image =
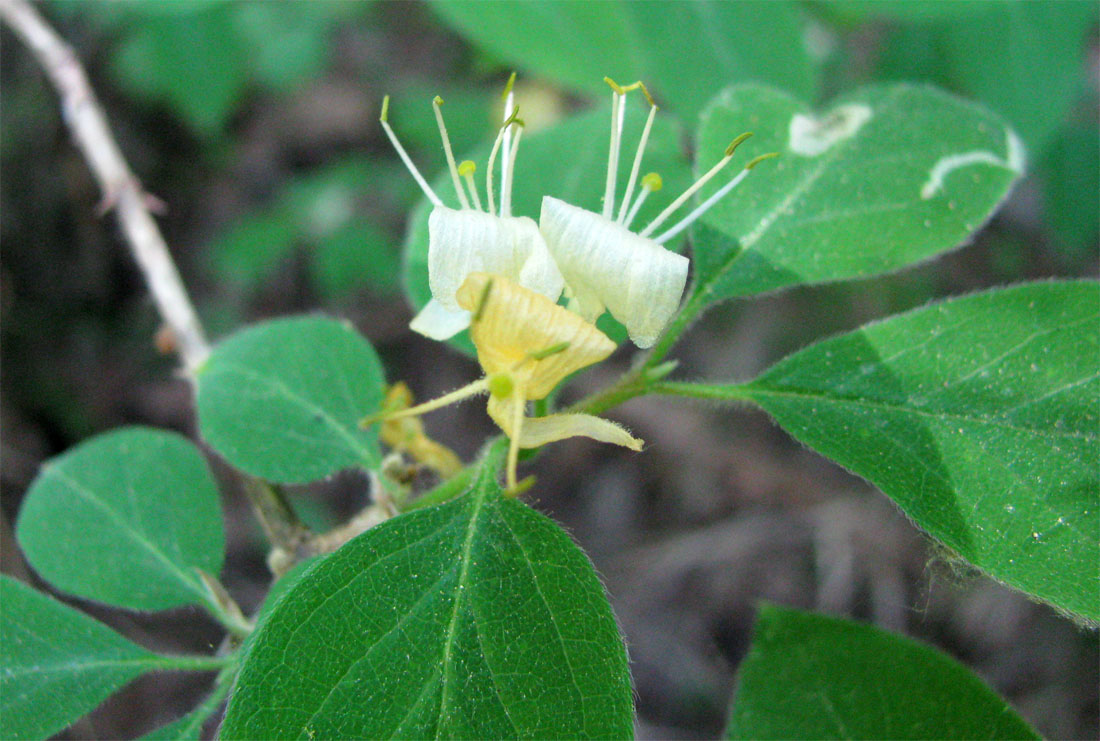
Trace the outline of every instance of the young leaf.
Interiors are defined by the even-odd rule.
[[[558,526],[514,499],[504,499],[488,466],[470,493],[449,503],[403,515],[369,530],[308,571],[259,629],[240,674],[222,730],[222,738],[555,737],[629,737],[632,732],[632,698],[625,650],[601,584],[586,557]]]
[[[96,707],[101,701],[139,675],[158,668],[200,668],[180,666],[181,659],[158,656],[134,644],[93,619],[9,577],[0,576],[0,737],[7,739],[33,739],[51,736]]]
[[[930,647],[870,626],[765,604],[760,609],[752,645],[740,669],[732,714],[726,733],[726,739],[793,738],[832,739],[1034,739],[1039,737],[1011,708],[975,675],[951,658]]]
[[[383,371],[373,348],[349,326],[337,320],[318,317],[302,317],[270,321],[241,331],[217,345],[198,375],[197,402],[200,430],[205,440],[233,465],[252,475],[281,483],[301,483],[316,480],[351,466],[374,467],[379,457],[376,431],[359,429],[359,421],[377,410],[382,399]]]
[[[448,23],[489,52],[532,74],[548,76],[579,92],[601,95],[608,92],[601,79],[606,74],[622,82],[632,82],[640,76],[685,120],[692,120],[714,90],[733,81],[756,79],[766,81],[804,95],[813,94],[817,79],[804,43],[801,14],[796,4],[772,0],[730,3],[702,0],[686,3],[611,1],[592,3],[565,3],[540,0],[517,3],[483,3],[466,0],[436,0],[432,7]]]
[[[1025,154],[1017,137],[991,113],[931,88],[900,84],[864,88],[835,102],[829,109],[818,114],[785,93],[757,85],[734,86],[721,93],[702,114],[697,161],[702,168],[717,160],[733,136],[748,129],[755,132],[753,152],[779,151],[780,158],[762,163],[739,189],[713,207],[704,217],[711,237],[695,244],[695,300],[705,303],[800,284],[864,277],[895,270],[961,244],[989,217],[1023,169]],[[704,197],[722,185],[718,183],[703,188]]]
[[[991,576],[1062,609],[1093,620],[1100,620],[1100,475],[1100,380],[1095,359],[1100,355],[1100,286],[1093,282],[1027,284],[959,298],[896,316],[812,346],[784,359],[745,386],[683,388],[687,394],[749,398],[764,408],[794,437],[876,484],[921,527]]]
[[[44,465],[24,500],[17,523],[17,538],[27,558],[41,577],[66,593],[133,609],[154,611],[210,599],[196,569],[218,576],[224,560],[224,537],[219,494],[205,460],[191,442],[174,433],[146,428],[127,428],[94,437]]]

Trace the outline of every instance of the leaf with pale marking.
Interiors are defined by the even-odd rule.
[[[100,435],[46,463],[26,495],[17,523],[17,538],[28,560],[41,577],[67,593],[132,609],[155,610],[211,600],[196,569],[218,576],[224,559],[224,535],[218,490],[205,460],[192,443],[176,433],[147,428],[128,428]]]
[[[868,625],[765,604],[760,610],[750,651],[740,667],[734,706],[725,736],[729,739],[801,738],[812,739],[1035,739],[1039,736],[1000,697],[962,665],[931,647]]]
[[[277,605],[259,630],[243,666],[222,729],[222,738],[383,738],[406,737],[518,738],[625,738],[633,733],[632,698],[625,650],[601,584],[586,557],[557,525],[513,498],[504,498],[488,465],[470,493],[450,503],[409,513],[372,528],[309,570]]]
[[[197,375],[197,402],[200,430],[205,440],[231,464],[252,475],[282,483],[306,483],[354,466],[375,467],[379,460],[376,429],[360,430],[358,421],[377,411],[382,399],[384,378],[379,359],[367,341],[346,323],[322,317],[302,317],[274,320],[245,329],[217,345]]]
[[[719,158],[732,137],[742,131],[755,131],[750,154],[777,151],[779,158],[761,163],[734,192],[719,202],[702,218],[707,228],[696,231],[694,300],[706,303],[795,285],[871,276],[895,270],[960,245],[989,218],[1025,165],[1022,143],[998,118],[983,109],[929,87],[900,84],[865,88],[843,97],[819,114],[783,92],[757,85],[734,86],[721,93],[704,111],[698,138],[698,168],[706,169]],[[718,178],[700,193],[704,198],[723,184]]]
[[[791,435],[879,486],[923,529],[992,577],[1066,611],[1095,621],[1100,620],[1100,477],[1097,466],[1100,455],[1100,286],[1093,282],[1029,284],[962,297],[899,315],[811,346],[782,360],[749,384],[707,387],[683,384],[684,393],[712,398],[751,399],[770,412]]]

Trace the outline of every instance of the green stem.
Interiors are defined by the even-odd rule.
[[[648,389],[651,393],[700,399],[734,402],[753,401],[752,395],[746,384],[729,384],[719,385],[684,382],[659,382],[651,385]]]
[[[206,671],[223,670],[236,665],[237,655],[231,654],[224,656],[167,655],[157,655],[156,662],[161,668],[172,670],[193,671]]]
[[[476,464],[468,466],[453,476],[414,500],[400,507],[402,512],[406,512],[443,503],[459,495],[468,488],[478,468]]]

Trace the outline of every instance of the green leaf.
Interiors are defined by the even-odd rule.
[[[1085,76],[1087,39],[1096,19],[1097,4],[1086,0],[1032,0],[1028,2],[978,3],[983,12],[967,19],[942,23],[944,61],[953,68],[962,91],[978,99],[1005,117],[1035,152],[1040,152],[1063,123],[1074,101],[1087,84]]]
[[[959,245],[989,218],[1023,168],[1023,152],[1014,134],[989,112],[931,88],[896,84],[865,88],[843,98],[819,115],[784,93],[752,84],[726,89],[703,113],[697,162],[701,170],[717,161],[733,136],[749,129],[757,135],[742,147],[748,158],[760,152],[779,151],[780,158],[761,163],[738,189],[706,214],[707,238],[695,240],[695,301],[706,302],[755,294],[792,285],[870,276],[895,270]],[[704,188],[703,195],[714,192],[722,182]]]
[[[1100,620],[1100,478],[1096,464],[1100,457],[1100,379],[1095,361],[1100,354],[1100,286],[1092,282],[1030,284],[977,294],[918,309],[821,342],[784,359],[750,383],[740,386],[682,387],[682,393],[753,400],[770,413],[794,437],[879,486],[922,528],[992,577],[1066,611],[1095,621]]]
[[[1100,146],[1094,121],[1090,124],[1068,126],[1064,128],[1047,152],[1043,162],[1044,190],[1044,209],[1055,238],[1071,259],[1082,266],[1082,272],[1088,272],[1086,266],[1093,258],[1100,230]]]
[[[734,81],[754,79],[769,82],[807,96],[813,93],[817,81],[803,41],[801,12],[791,2],[708,2],[672,3],[649,0],[631,2],[565,3],[542,0],[519,3],[484,3],[465,0],[435,0],[433,8],[449,24],[488,51],[529,74],[547,76],[579,92],[601,95],[609,92],[603,81],[605,74],[625,84],[641,77],[686,120],[693,119],[713,91]]]
[[[136,94],[168,104],[199,133],[208,135],[220,132],[243,92],[248,75],[243,60],[249,58],[246,49],[232,27],[233,5],[224,3],[196,6],[191,12],[148,14],[123,43],[111,61],[110,70],[121,85]]]
[[[740,669],[733,710],[726,733],[726,739],[1035,739],[1039,736],[1004,701],[964,666],[933,648],[871,626],[764,604],[760,609],[752,645]]]
[[[224,535],[218,490],[205,461],[193,444],[175,433],[146,428],[127,428],[94,437],[44,465],[25,498],[17,523],[17,537],[28,560],[42,578],[66,593],[133,609],[159,610],[211,599],[195,569],[218,576],[224,560]]]
[[[277,605],[258,633],[240,674],[222,730],[222,738],[389,738],[398,737],[527,738],[629,737],[632,733],[632,699],[625,651],[602,586],[586,557],[557,525],[516,500],[503,498],[489,465],[471,492],[450,503],[405,514],[365,532],[309,571]]]
[[[598,211],[601,207],[606,175],[609,143],[609,111],[605,108],[583,113],[523,139],[517,158],[513,196],[513,214],[538,220],[543,196],[553,196],[582,208]],[[641,172],[658,171],[664,180],[664,188],[645,202],[634,223],[642,224],[651,219],[690,184],[690,170],[680,148],[681,130],[674,122],[657,114],[649,140]],[[419,310],[431,297],[428,281],[428,220],[431,206],[423,199],[412,215],[405,247],[405,288],[414,308]],[[647,113],[640,97],[628,101],[618,182],[621,197]],[[449,174],[442,172],[431,184],[446,205],[458,206]],[[486,144],[468,158],[478,163],[479,185],[483,184],[483,168],[490,150]],[[599,328],[620,339],[626,338],[625,330],[608,316]],[[468,353],[474,352],[464,332],[458,346]],[[499,174],[494,181],[499,188]]]
[[[281,483],[306,483],[352,466],[375,467],[379,456],[376,431],[359,429],[359,420],[377,411],[383,397],[383,371],[373,348],[349,324],[316,316],[274,320],[245,329],[218,344],[197,376],[197,406],[200,430],[205,440],[232,465],[254,476]]]
[[[35,739],[49,737],[99,705],[101,701],[139,675],[166,665],[166,657],[160,657],[134,644],[95,620],[7,576],[0,576],[0,737],[7,739]]]

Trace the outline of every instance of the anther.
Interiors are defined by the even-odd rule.
[[[510,75],[503,92],[501,98],[506,99],[508,95],[512,93],[514,84],[516,79],[517,74],[514,70]]]
[[[379,120],[384,123],[388,122],[388,109],[390,100],[390,96],[388,94],[384,96],[381,109],[380,118]]]
[[[493,285],[493,280],[491,279],[486,282],[478,301],[477,307],[472,318],[472,322],[477,322],[481,320],[490,296]]]
[[[471,160],[465,160],[458,165],[458,173],[463,177],[475,175],[476,171],[476,163]]]
[[[769,159],[779,156],[779,152],[771,152],[756,157],[746,164],[744,170],[751,170],[758,164],[763,161]]]
[[[548,347],[541,350],[529,352],[528,357],[533,360],[542,360],[565,351],[570,347],[570,342],[564,341]]]
[[[744,132],[733,140],[727,147],[725,151],[725,156],[731,156],[741,143],[753,136],[753,132]]]

